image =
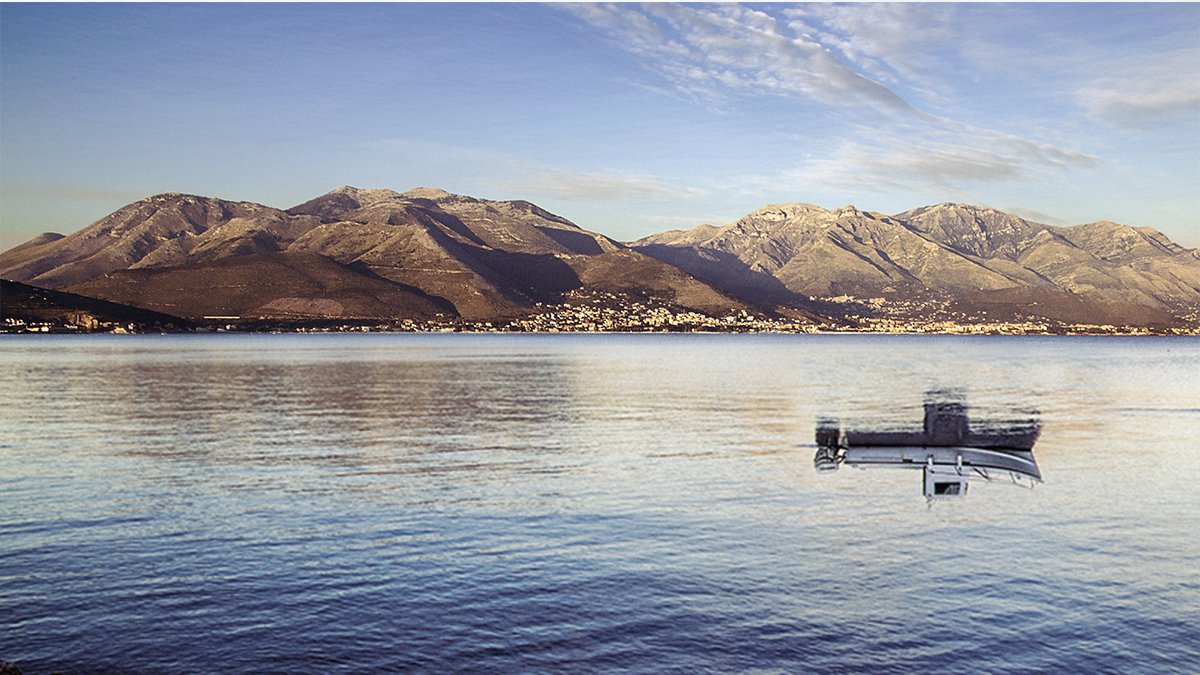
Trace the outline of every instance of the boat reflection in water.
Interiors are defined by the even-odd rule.
[[[817,450],[814,460],[816,471],[823,473],[835,471],[844,463],[857,468],[877,467],[919,469],[923,471],[923,492],[928,499],[966,496],[971,473],[990,481],[1006,474],[1015,483],[1030,487],[1043,480],[1031,451],[1040,431],[1040,423],[1035,419],[984,424],[972,429],[966,405],[943,392],[932,392],[926,396],[924,426],[920,432],[892,431],[843,430],[835,420],[818,420],[816,431]]]

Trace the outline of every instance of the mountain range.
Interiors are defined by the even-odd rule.
[[[1024,287],[1045,288],[1144,305],[1166,311],[1186,311],[1200,305],[1200,252],[1175,245],[1164,235],[1148,227],[1134,228],[1105,221],[1068,227],[1041,225],[992,209],[959,204],[944,204],[916,209],[892,216],[860,211],[851,206],[830,211],[807,203],[766,206],[729,225],[660,233],[634,242],[633,247],[747,298],[780,303],[794,302],[797,297],[843,296],[909,298],[932,292],[957,296],[974,291]]]
[[[765,206],[734,223],[661,233],[627,244],[586,230],[527,201],[489,201],[422,187],[402,193],[345,186],[287,210],[178,193],[160,194],[135,202],[70,235],[46,234],[0,254],[0,277],[187,318],[226,317],[289,319],[454,317],[480,321],[518,317],[562,301],[567,294],[616,301],[643,298],[714,316],[750,311],[820,321],[821,298],[848,296],[903,302],[932,296],[980,299],[981,292],[1035,288],[1043,300],[1070,294],[1076,315],[1101,301],[1109,309],[1137,305],[1159,318],[1200,309],[1200,252],[1178,246],[1156,230],[1101,222],[1062,228],[1039,224],[991,209],[947,203],[888,216],[847,207],[831,210],[800,203]]]
[[[272,318],[406,318],[459,317],[475,320],[521,316],[571,290],[656,296],[698,311],[713,313],[742,310],[746,304],[705,282],[599,234],[591,233],[526,201],[487,201],[421,188],[402,193],[344,187],[285,211],[255,204],[171,193],[156,195],[127,206],[69,236],[45,234],[0,255],[0,276],[15,281],[115,301],[184,317],[229,316]]]

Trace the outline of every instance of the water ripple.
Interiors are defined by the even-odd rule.
[[[1196,672],[1200,667],[1194,607],[1200,606],[1200,494],[1192,486],[1199,469],[1200,340],[935,338],[853,336],[361,336],[74,337],[0,341],[0,653],[28,673],[189,672],[628,673]],[[1035,450],[1047,482],[1034,490],[974,481],[967,499],[926,505],[916,473],[853,471],[818,476],[812,467],[814,421],[825,415],[890,428],[920,423],[924,394],[933,389],[961,391],[981,418],[1036,410],[1044,429]]]

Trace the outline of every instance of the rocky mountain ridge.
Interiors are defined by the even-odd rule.
[[[403,192],[345,186],[287,210],[178,193],[160,194],[135,202],[69,236],[47,233],[0,255],[0,277],[185,317],[228,316],[305,319],[458,317],[481,320],[528,315],[568,297],[645,298],[716,317],[747,311],[821,322],[817,311],[838,312],[834,297],[883,298],[900,304],[937,296],[943,303],[975,293],[973,303],[1012,305],[1030,294],[985,295],[1009,289],[1031,289],[1074,296],[1036,303],[1066,317],[1088,312],[1151,322],[1136,306],[1155,309],[1154,321],[1161,325],[1167,312],[1194,316],[1200,307],[1200,252],[1178,246],[1150,227],[1135,228],[1104,221],[1068,227],[1042,225],[989,208],[946,203],[889,216],[848,206],[831,210],[805,203],[768,205],[731,224],[660,233],[627,245],[586,229],[526,201],[489,201],[422,187]]]
[[[909,298],[931,293],[958,295],[974,291],[1026,286],[1087,294],[1176,312],[1200,306],[1200,253],[1177,245],[1151,227],[1135,228],[1105,221],[1067,227],[1038,224],[989,208],[947,203],[889,216],[859,210],[851,206],[829,210],[809,204],[768,205],[725,227],[701,226],[690,230],[659,233],[632,243],[633,248],[670,263],[748,299],[785,304],[814,296],[843,296]]]
[[[175,193],[155,195],[129,205],[69,236],[43,235],[0,255],[0,277],[188,317],[229,314],[268,317],[376,316],[394,318],[446,315],[475,319],[521,315],[574,289],[601,293],[649,294],[703,312],[742,311],[746,304],[670,266],[523,201],[495,202],[420,187],[405,193],[344,187],[288,210]]]

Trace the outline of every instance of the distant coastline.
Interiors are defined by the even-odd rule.
[[[888,216],[847,207],[831,210],[805,203],[768,205],[727,226],[668,231],[628,243],[618,242],[522,200],[490,201],[425,187],[399,192],[345,186],[285,211],[257,204],[174,193],[160,194],[135,202],[69,236],[46,234],[0,255],[5,330],[12,332],[278,331],[341,330],[503,332],[849,332],[949,334],[1192,334],[1200,324],[1200,251],[1179,246],[1152,228],[1136,228],[1105,221],[1066,227],[1043,225],[989,208],[946,203]]]
[[[852,298],[824,299],[825,305],[843,305],[843,309],[825,321],[814,321],[806,316],[787,317],[743,310],[719,316],[679,308],[660,301],[607,296],[602,305],[597,298],[574,295],[570,303],[536,305],[536,312],[515,318],[482,320],[447,317],[427,319],[381,319],[377,317],[315,317],[209,316],[191,320],[69,293],[38,288],[3,279],[0,297],[0,334],[118,334],[239,332],[246,333],[582,333],[853,333],[939,335],[1200,335],[1200,327],[1195,320],[1157,325],[1102,324],[1029,318],[1013,320],[989,319],[978,313],[968,314],[950,300],[897,304],[879,299],[865,302]]]

